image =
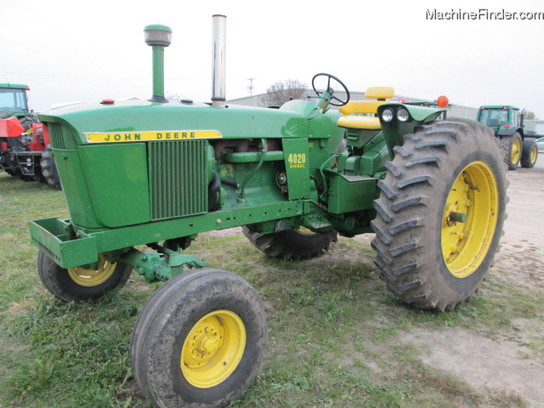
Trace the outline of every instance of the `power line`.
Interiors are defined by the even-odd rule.
[[[247,79],[250,83],[248,87],[248,89],[251,97],[253,94],[253,88],[254,90],[253,81],[256,79],[254,78],[249,78]]]

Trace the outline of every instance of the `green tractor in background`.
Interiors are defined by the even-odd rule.
[[[500,144],[505,154],[504,158],[505,162],[510,170],[514,170],[520,165],[525,168],[533,168],[538,158],[538,150],[536,142],[533,138],[526,138],[524,133],[523,116],[519,108],[509,105],[485,105],[480,107],[476,121],[483,123],[495,132],[496,137],[500,140]]]
[[[301,259],[319,256],[340,235],[347,237],[374,232],[375,263],[389,291],[415,308],[438,310],[452,309],[473,295],[485,276],[497,251],[505,217],[506,185],[502,153],[492,132],[480,123],[462,119],[436,120],[444,111],[387,102],[392,88],[372,88],[373,101],[349,101],[349,90],[337,77],[318,73],[312,80],[316,100],[291,100],[278,109],[240,107],[224,103],[224,42],[225,16],[214,16],[214,66],[212,104],[202,104],[187,100],[169,102],[164,99],[163,51],[170,43],[170,28],[158,25],[146,26],[146,42],[153,47],[154,66],[153,97],[148,101],[113,101],[67,107],[39,115],[49,133],[71,219],[46,218],[29,223],[33,241],[39,248],[38,273],[46,288],[63,301],[94,300],[125,283],[133,269],[150,281],[165,281],[141,311],[134,329],[131,350],[134,376],[146,398],[154,407],[224,406],[244,393],[263,365],[268,329],[262,300],[248,282],[229,272],[211,267],[186,251],[199,233],[241,226],[250,243],[273,258]]]

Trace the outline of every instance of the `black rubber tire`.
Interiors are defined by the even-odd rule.
[[[504,153],[504,161],[508,167],[509,170],[514,170],[518,168],[521,156],[521,151],[517,156],[517,160],[512,160],[512,152],[515,145],[518,144],[520,149],[522,148],[522,140],[520,134],[517,132],[509,136],[505,136],[500,139],[500,146]]]
[[[17,167],[16,169],[5,169],[6,173],[14,177],[16,177],[20,175],[20,171]]]
[[[40,250],[38,256],[38,270],[39,276],[44,286],[56,297],[60,300],[65,302],[74,301],[86,301],[99,299],[107,292],[123,286],[128,279],[132,271],[131,267],[122,263],[117,263],[114,271],[110,277],[102,283],[95,286],[83,286],[75,282],[71,277],[67,269],[61,267]]]
[[[373,202],[378,216],[370,223],[376,234],[371,246],[378,252],[374,262],[380,271],[380,277],[386,284],[388,289],[404,302],[421,309],[449,310],[468,299],[477,289],[488,270],[498,249],[504,223],[507,185],[503,155],[492,132],[482,124],[462,119],[452,118],[418,127],[415,132],[404,136],[404,144],[394,148],[395,158],[386,165],[388,171],[384,180],[378,182],[380,197]],[[442,252],[442,225],[446,202],[455,180],[468,167],[483,162],[496,181],[496,199],[498,211],[489,215],[490,222],[495,227],[488,248],[474,250],[480,256],[480,263],[474,262],[474,272],[465,277],[457,277],[449,271]]]
[[[131,345],[132,368],[135,378],[147,400],[155,407],[223,407],[241,396],[247,389],[263,366],[268,330],[264,307],[256,291],[245,280],[234,274],[225,271],[209,268],[202,268],[185,273],[170,280],[159,289],[147,303],[138,318],[133,333]],[[237,314],[242,321],[246,332],[246,344],[240,361],[232,373],[217,385],[209,387],[192,386],[181,370],[182,349],[188,335],[199,320],[210,313],[224,310]]]
[[[253,246],[272,257],[288,260],[296,260],[313,258],[321,255],[328,250],[331,243],[338,240],[338,236],[337,232],[325,233],[314,233],[310,234],[302,233],[294,229],[286,230],[270,234],[262,234],[258,232],[252,232],[249,228],[244,226],[243,229],[244,234]]]
[[[51,145],[47,145],[42,154],[41,160],[40,161],[41,173],[47,184],[61,191],[61,185],[60,180],[55,162],[52,153]]]
[[[533,168],[536,163],[538,156],[538,148],[535,140],[531,138],[528,138],[523,141],[522,148],[521,158],[520,163],[523,168]]]

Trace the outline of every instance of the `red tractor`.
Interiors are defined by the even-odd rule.
[[[0,168],[4,169],[8,174],[21,177],[24,181],[44,181],[60,190],[60,181],[51,151],[49,134],[36,117],[28,108],[26,91],[30,90],[27,85],[13,84],[0,84]]]

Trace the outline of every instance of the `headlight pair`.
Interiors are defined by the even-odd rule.
[[[382,111],[381,115],[381,119],[385,122],[390,122],[394,119],[395,115],[397,119],[401,122],[405,122],[409,120],[410,118],[409,112],[405,108],[401,107],[396,110],[395,114],[395,109],[391,108],[387,108]]]

